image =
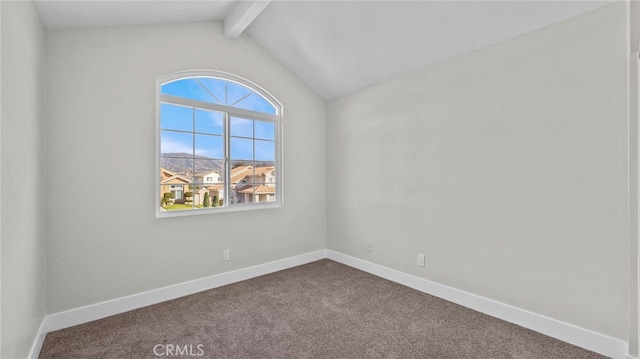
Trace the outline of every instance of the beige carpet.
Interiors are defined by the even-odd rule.
[[[409,358],[603,358],[594,353],[374,276],[329,260],[322,260],[305,265],[136,310],[48,334],[39,358],[97,358],[188,358]]]

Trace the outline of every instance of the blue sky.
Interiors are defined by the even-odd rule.
[[[198,77],[182,79],[162,85],[162,93],[179,97],[188,98],[204,102],[231,106],[243,109],[251,110],[264,113],[273,114],[277,113],[276,107],[264,98],[250,89],[242,85],[230,81],[213,78]]]

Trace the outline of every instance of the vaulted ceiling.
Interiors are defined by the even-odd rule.
[[[231,39],[244,32],[278,59],[326,100],[335,99],[352,92],[497,43],[607,5],[612,1],[190,1],[127,1],[97,0],[69,1],[45,0],[36,2],[44,27],[48,29],[199,21],[225,21],[225,31]]]

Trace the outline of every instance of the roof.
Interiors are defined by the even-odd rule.
[[[237,183],[244,178],[250,174],[249,170],[253,167],[251,166],[239,166],[237,167],[232,169],[231,172],[231,182],[233,183]]]
[[[212,191],[219,191],[223,189],[224,185],[222,184],[213,184],[215,185],[210,185],[205,187],[207,190]]]
[[[191,179],[178,174],[174,172],[168,170],[164,168],[160,169],[161,180],[161,184],[175,184],[180,182],[187,183],[185,184],[191,183]]]
[[[180,185],[185,185],[190,184],[190,181],[188,181],[177,176],[175,176],[166,179],[162,181],[161,182],[162,185],[172,184],[173,185],[177,184]]]
[[[221,174],[221,172],[217,170],[209,170],[211,171],[201,172],[197,174],[196,173],[196,177],[205,177],[207,175],[211,175],[209,174],[215,173],[219,175]]]
[[[272,187],[264,185],[254,185],[256,186],[252,186],[242,187],[245,188],[237,192],[240,192],[238,193],[259,194],[275,194],[275,187]],[[255,192],[254,190],[255,187]]]
[[[231,183],[238,183],[244,178],[248,176],[263,176],[268,173],[275,171],[275,166],[256,167],[248,166],[239,166],[231,170]]]
[[[272,166],[267,166],[269,167],[256,167],[254,170],[254,176],[261,176],[274,171],[276,167]]]

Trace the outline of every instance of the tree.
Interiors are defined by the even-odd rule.
[[[205,207],[206,208],[211,206],[211,204],[209,192],[205,192],[204,195],[203,203],[203,207]]]
[[[161,199],[162,205],[169,205],[173,204],[174,200],[175,197],[173,192],[166,192]]]
[[[220,203],[218,195],[214,195],[213,200],[213,207],[219,207],[220,205]]]

